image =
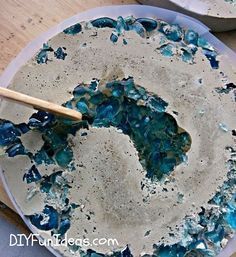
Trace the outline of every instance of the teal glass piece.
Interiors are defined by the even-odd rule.
[[[225,216],[225,219],[229,225],[232,229],[236,230],[236,210],[228,209],[228,210]]]
[[[110,27],[108,28],[115,28],[117,26],[117,22],[113,19],[107,17],[104,17],[96,19],[92,21],[91,20],[91,24],[95,27],[100,28]]]
[[[158,24],[156,20],[148,18],[139,18],[135,20],[140,23],[141,23],[143,27],[144,27],[147,32],[149,32],[155,30],[157,28]]]
[[[122,34],[124,32],[122,31],[126,31],[128,30],[128,26],[125,21],[123,17],[121,16],[120,15],[117,19],[116,30],[118,34],[118,36]]]
[[[49,164],[54,164],[54,162],[52,158],[42,149],[43,150],[38,151],[33,158],[34,162],[38,165],[42,164],[51,165]]]
[[[48,59],[48,52],[53,52],[53,50],[48,44],[44,43],[43,46],[43,48],[41,49],[36,57],[36,60],[38,64],[40,64],[47,63]]]
[[[235,192],[231,199],[228,203],[229,208],[234,211],[236,211],[236,194]]]
[[[99,81],[100,80],[94,79],[93,79],[90,84],[89,89],[94,90],[92,91],[96,91],[98,87]]]
[[[189,63],[193,63],[193,54],[189,51],[183,48],[181,49],[182,51],[182,60],[185,62]]]
[[[203,49],[211,51],[214,51],[214,49],[212,45],[204,38],[200,37],[198,37],[198,46],[202,48]]]
[[[181,41],[183,37],[183,32],[180,26],[176,24],[171,25],[165,22],[161,22],[160,24],[159,31],[163,33],[168,39],[176,42]]]
[[[222,226],[218,225],[217,225],[216,229],[213,230],[205,233],[205,235],[206,239],[213,243],[220,244],[220,243],[224,237],[224,228]]]
[[[160,49],[161,54],[166,57],[172,57],[174,55],[173,52],[173,46],[170,44],[165,44],[161,46]]]
[[[65,57],[67,56],[67,52],[66,54],[64,50],[66,49],[61,47],[60,47],[54,52],[54,56],[58,59],[66,60],[65,59]]]
[[[190,44],[196,45],[197,47],[198,43],[198,33],[194,32],[196,31],[190,30],[186,30],[188,31],[185,31],[184,39],[185,43]]]
[[[75,35],[81,32],[82,31],[82,27],[80,23],[78,23],[69,27],[62,31],[66,34],[71,35]]]
[[[78,85],[73,91],[73,96],[76,97],[85,96],[85,97],[91,94],[93,94],[93,92],[94,90],[88,87],[83,87],[83,85]],[[68,100],[67,104],[71,103]]]
[[[167,246],[161,245],[161,247],[160,245],[156,251],[154,256],[163,257],[183,257],[187,255],[185,255],[186,253],[186,249],[183,247],[177,245]]]
[[[233,83],[226,83],[228,84],[224,85],[224,87],[219,87],[215,88],[216,92],[220,94],[229,94],[230,92],[235,90],[236,89],[236,85]]]
[[[66,167],[71,163],[73,158],[73,154],[72,150],[68,147],[65,147],[67,148],[58,151],[55,155],[55,159],[58,165],[62,167]]]
[[[146,35],[146,31],[142,24],[136,21],[135,22],[129,25],[128,26],[128,30],[132,30],[136,32],[136,33],[142,37],[145,37]]]
[[[48,59],[47,51],[43,50],[41,50],[38,55],[36,61],[37,59],[37,62],[38,64],[47,63]]]
[[[129,44],[128,43],[126,39],[123,39],[123,44],[125,45]]]
[[[236,0],[223,0],[226,2],[231,4],[236,5]]]
[[[114,43],[116,43],[118,40],[118,36],[116,32],[112,32],[111,37],[110,35],[110,40]]]
[[[158,97],[152,97],[152,96],[148,98],[148,102],[147,105],[154,111],[160,112],[164,112],[166,108],[168,105],[165,101]]]
[[[88,105],[87,105],[85,101],[79,101],[78,103],[77,101],[76,108],[77,110],[83,114],[90,112],[89,111]]]

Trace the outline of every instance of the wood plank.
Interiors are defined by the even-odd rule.
[[[41,34],[65,19],[87,9],[101,6],[119,4],[133,4],[138,2],[134,0],[88,0],[39,0],[0,0],[1,7],[0,18],[1,21],[0,26],[0,44],[1,52],[0,71],[2,72],[8,64],[20,51],[29,42]]]

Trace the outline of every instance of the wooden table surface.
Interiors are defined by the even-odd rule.
[[[0,75],[9,63],[20,51],[23,48],[32,40],[41,34],[65,19],[78,13],[79,12],[92,8],[102,6],[118,4],[137,4],[137,0],[0,0],[1,9],[0,16],[0,47],[1,51],[0,60]],[[236,51],[236,31],[231,32],[215,34],[230,47]],[[0,216],[10,219],[13,222],[22,227],[24,231],[26,229],[19,217],[7,210],[3,211],[0,207]],[[0,180],[0,200],[13,209],[14,209],[7,195],[4,190]]]

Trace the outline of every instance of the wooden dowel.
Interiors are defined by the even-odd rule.
[[[53,114],[65,117],[66,118],[74,120],[81,120],[83,115],[79,112],[53,103],[43,100],[30,96],[11,90],[6,88],[0,87],[0,96],[17,102],[24,105],[29,105],[35,108],[35,109],[42,110],[53,113]]]

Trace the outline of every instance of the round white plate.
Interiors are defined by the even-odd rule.
[[[186,28],[192,28],[211,43],[226,60],[233,62],[236,60],[236,54],[217,39],[210,33],[208,28],[198,21],[185,15],[176,12],[154,7],[135,5],[125,5],[123,6],[114,6],[91,9],[91,10],[79,14],[67,19],[29,43],[9,65],[0,78],[0,82],[1,86],[7,87],[20,67],[26,63],[41,47],[43,43],[68,27],[78,22],[94,19],[100,17],[107,16],[113,18],[117,18],[117,16],[126,16],[133,15],[136,17],[156,17],[171,23],[176,23]],[[17,204],[11,192],[11,190],[8,186],[2,170],[0,169],[1,176],[5,189],[9,196],[15,208],[29,228],[35,234],[36,230],[29,221],[23,214],[20,208]],[[221,253],[218,257],[230,257],[236,250],[236,238],[234,238]],[[52,248],[48,247],[51,252],[57,256],[62,256]]]

